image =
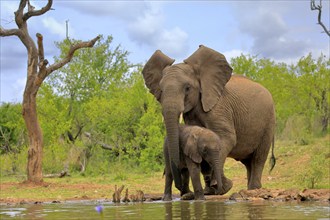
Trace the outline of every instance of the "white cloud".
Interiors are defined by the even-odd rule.
[[[188,34],[178,27],[176,27],[170,30],[162,30],[159,34],[159,36],[155,36],[154,41],[155,39],[155,46],[160,49],[172,56],[176,57],[186,53],[188,51],[189,47],[187,41],[188,43]]]
[[[55,19],[52,17],[46,17],[42,19],[42,22],[45,28],[46,28],[53,34],[59,35],[61,38],[65,38],[66,36],[66,21],[62,21],[60,22]],[[72,36],[74,35],[74,31],[72,27],[70,26],[70,22],[69,25],[70,36]]]
[[[130,21],[144,13],[145,10],[149,8],[149,3],[144,1],[102,1],[97,0],[93,1],[65,1],[57,2],[57,4],[65,7],[69,7],[84,14],[88,14],[93,16],[102,17],[111,16],[116,17],[120,19]]]
[[[251,37],[253,42],[251,48],[251,53],[263,57],[279,60],[291,60],[296,59],[312,49],[314,47],[309,40],[302,37],[307,33],[301,33],[302,27],[297,25],[299,19],[300,24],[302,19],[306,19],[308,10],[308,4],[302,4],[299,2],[261,2],[257,2],[241,3],[236,5],[236,15],[239,25],[240,32]],[[292,16],[292,11],[296,12],[294,16]]]
[[[164,18],[162,14],[155,12],[151,10],[152,11],[146,11],[142,16],[138,17],[130,22],[127,26],[127,30],[133,40],[136,40],[137,42],[142,43],[152,38],[151,36],[153,36],[159,33],[160,32],[160,28],[164,21]]]
[[[87,15],[98,16],[102,17],[102,19],[110,19],[114,18],[121,22],[122,27],[127,33],[129,38],[134,42],[141,46],[146,46],[151,50],[161,49],[168,53],[171,56],[176,56],[185,55],[188,50],[188,35],[185,31],[178,27],[165,27],[166,21],[166,17],[162,9],[164,2],[150,1],[152,2],[138,1],[79,1],[79,5],[77,2],[66,2],[60,3],[81,13],[82,12]]]
[[[223,53],[226,58],[226,59],[229,63],[231,59],[234,58],[238,57],[243,54],[246,55],[244,54],[248,54],[248,53],[242,50],[236,49],[232,49],[234,50],[227,51]]]
[[[170,29],[165,27],[166,19],[163,12],[158,6],[154,7],[151,6],[148,10],[145,10],[144,14],[134,20],[133,23],[128,26],[129,37],[134,41],[141,45],[146,45],[154,49],[160,49],[169,55],[177,57],[178,56],[185,55],[189,48],[188,43],[188,35],[185,31],[178,27],[174,27]]]

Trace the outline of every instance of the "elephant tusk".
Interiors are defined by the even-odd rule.
[[[179,124],[184,124],[183,119],[183,113],[180,113],[179,120]]]

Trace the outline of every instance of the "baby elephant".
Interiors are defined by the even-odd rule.
[[[205,199],[203,190],[200,179],[200,175],[201,171],[205,175],[213,175],[218,183],[221,183],[221,174],[219,161],[220,155],[220,139],[217,134],[208,129],[197,126],[180,125],[179,128],[180,163],[179,167],[181,171],[183,185],[181,191],[181,195],[190,192],[189,187],[189,175],[190,175],[194,191],[194,200],[203,200]],[[172,200],[172,190],[173,176],[172,176],[169,158],[168,142],[166,137],[164,142],[165,170],[165,187],[163,200]],[[216,188],[216,194],[219,194],[220,189]],[[187,172],[186,173],[188,167],[189,174]],[[217,184],[218,186],[222,184]]]

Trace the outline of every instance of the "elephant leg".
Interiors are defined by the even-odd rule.
[[[169,159],[169,157],[167,145],[167,139],[165,139],[164,143],[163,154],[164,152],[165,166],[165,172],[164,170],[165,178],[165,184],[163,200],[166,201],[171,201],[172,199],[172,189],[173,177],[171,171]]]
[[[181,171],[182,182],[183,186],[181,193],[181,196],[188,193],[192,193],[189,187],[189,173],[188,168],[183,168]]]
[[[190,158],[186,158],[187,168],[188,166],[190,176],[191,176],[192,183],[194,191],[194,199],[197,200],[205,200],[204,194],[202,186],[200,179],[200,175],[201,171],[200,165],[193,162]]]
[[[220,160],[220,165],[222,184],[221,189],[219,193],[220,195],[224,195],[225,194],[232,188],[233,184],[233,182],[225,176],[224,172],[223,171],[225,160],[226,159],[222,160],[224,161]],[[212,177],[212,182],[213,182],[215,178],[213,174]]]
[[[221,188],[220,186],[221,190],[219,193],[220,195],[224,195],[225,194],[232,188],[233,184],[233,182],[225,176],[224,171],[223,172],[224,168],[225,161],[229,153],[232,149],[235,143],[236,137],[237,136],[233,135],[229,137],[231,138],[225,139],[222,142],[222,145],[223,144],[220,149],[221,153],[219,160],[220,169],[221,173],[222,183]],[[216,177],[212,176],[212,182],[216,179],[214,178]],[[221,137],[219,138],[222,140]]]
[[[262,142],[253,154],[251,160],[250,166],[251,166],[250,176],[248,184],[248,188],[249,190],[254,189],[258,189],[262,187],[261,181],[263,169],[270,149],[271,143],[271,139],[270,137],[269,139],[267,135],[265,135]]]
[[[172,199],[172,189],[173,177],[171,173],[167,171],[169,170],[167,168],[165,171],[165,184],[163,200],[166,201],[171,201]]]
[[[241,162],[245,165],[247,172],[247,188],[249,188],[250,180],[251,182],[251,159],[249,158],[247,159],[241,160]]]
[[[208,175],[203,175],[204,179],[205,186],[204,189],[204,194],[207,195],[215,195],[215,190],[212,186],[211,188],[211,182],[212,176],[207,174]]]
[[[221,175],[222,181],[221,185],[222,184],[220,188],[221,190],[219,194],[221,195],[225,194],[232,188],[233,184],[233,182],[225,176],[224,171],[224,167],[225,161],[236,144],[237,142],[236,132],[235,131],[233,123],[230,127],[223,125],[229,130],[224,131],[220,130],[215,132],[219,135],[221,141],[220,150],[220,156],[219,160]],[[211,178],[214,179],[214,178],[215,177]]]
[[[203,174],[205,186],[204,191],[204,195],[213,195],[215,194],[215,190],[212,186],[211,188],[212,173],[212,169],[208,163],[204,160],[202,160],[201,165],[201,173]]]

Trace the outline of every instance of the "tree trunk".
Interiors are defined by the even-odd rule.
[[[43,181],[42,168],[43,143],[43,138],[41,128],[39,124],[37,116],[36,99],[36,91],[34,94],[33,88],[27,86],[24,92],[23,103],[23,110],[22,114],[27,128],[29,140],[28,160],[27,167],[27,177],[29,182],[39,183]]]

